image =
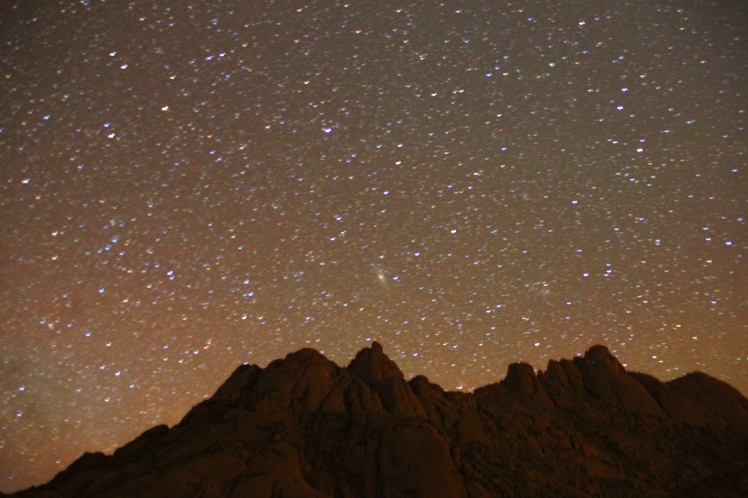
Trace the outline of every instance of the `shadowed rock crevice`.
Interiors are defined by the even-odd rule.
[[[210,398],[196,406],[175,427],[156,426],[108,456],[101,453],[86,453],[47,484],[12,496],[57,498],[78,497],[202,497],[225,498],[254,497],[446,497],[483,498],[499,496],[746,496],[748,487],[748,400],[732,387],[698,371],[666,383],[643,373],[629,373],[605,347],[596,346],[573,360],[550,361],[544,372],[524,363],[511,364],[504,379],[469,393],[445,391],[422,375],[406,382],[403,373],[376,342],[359,352],[347,367],[340,367],[313,349],[303,349],[263,368],[241,364]]]

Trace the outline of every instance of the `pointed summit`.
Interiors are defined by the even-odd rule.
[[[615,356],[605,346],[597,345],[590,348],[585,354],[583,358],[578,357],[574,358],[574,363],[581,372],[585,387],[597,397],[605,402],[623,407],[633,412],[660,416],[665,414],[643,385],[627,374],[624,368]]]
[[[367,384],[372,386],[381,384],[390,378],[395,378],[404,379],[404,375],[397,365],[383,352],[382,346],[378,342],[374,341],[371,347],[362,349],[351,362],[348,366],[348,370],[361,378]]]
[[[600,345],[595,345],[585,352],[584,360],[590,364],[594,364],[599,368],[613,374],[619,375],[625,373],[625,369],[618,360],[610,351],[606,346]]]

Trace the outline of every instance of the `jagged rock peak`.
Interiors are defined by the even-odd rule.
[[[532,366],[526,363],[519,362],[521,363],[513,363],[509,365],[507,374],[504,380],[505,385],[512,391],[525,395],[530,395],[537,391],[536,385],[537,379],[535,372]]]
[[[660,416],[665,415],[660,406],[643,385],[627,373],[616,357],[605,346],[595,345],[585,353],[584,358],[575,357],[574,362],[581,373],[585,388],[601,400],[614,405],[621,406],[630,411],[645,414]]]
[[[241,364],[231,375],[218,389],[211,398],[216,401],[236,401],[240,398],[242,393],[246,388],[250,384],[256,379],[261,372],[261,368],[255,365]]]
[[[378,385],[390,378],[395,378],[404,379],[404,375],[397,365],[383,352],[382,346],[378,342],[374,341],[370,348],[365,348],[360,351],[348,366],[348,370],[361,378],[366,383],[370,385]]]
[[[600,345],[595,345],[585,352],[584,359],[586,362],[596,364],[603,367],[607,370],[620,374],[624,373],[625,370],[618,360],[609,350],[606,346]]]
[[[526,363],[513,363],[509,365],[507,374],[502,383],[508,390],[528,399],[533,399],[548,408],[553,408],[553,403],[546,393],[532,366]]]

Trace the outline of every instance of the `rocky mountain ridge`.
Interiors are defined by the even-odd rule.
[[[703,373],[692,373],[666,383],[645,374],[627,372],[605,346],[595,346],[574,360],[550,361],[546,370],[536,373],[529,364],[512,363],[504,380],[469,393],[447,392],[421,375],[407,382],[401,370],[385,354],[376,341],[358,353],[347,367],[340,367],[313,349],[303,349],[266,366],[240,365],[211,398],[197,405],[175,427],[156,426],[111,454],[86,453],[47,484],[10,495],[16,497],[153,497],[237,498],[242,497],[444,497],[477,498],[507,496],[748,496],[748,400],[732,387]]]

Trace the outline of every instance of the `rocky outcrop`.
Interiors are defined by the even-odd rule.
[[[628,411],[640,414],[663,415],[663,411],[642,385],[626,373],[625,369],[611,353],[604,346],[595,346],[586,352],[583,358],[575,358],[574,363],[580,371],[585,387],[598,399],[615,406],[619,406]]]
[[[381,385],[387,380],[392,378],[397,379],[404,379],[404,375],[397,365],[384,354],[382,346],[378,342],[374,341],[371,348],[366,348],[360,351],[348,366],[348,371],[356,375],[367,384],[371,386]]]
[[[546,408],[552,409],[554,405],[549,397],[531,365],[524,363],[514,363],[509,366],[508,371],[503,383],[509,391],[514,393],[528,400],[532,400]]]
[[[407,382],[401,371],[376,342],[360,352],[347,367],[340,367],[313,349],[303,349],[263,368],[241,364],[210,399],[195,406],[176,427],[156,426],[111,454],[87,453],[47,484],[14,494],[19,497],[203,497],[207,498],[272,497],[426,497],[565,496],[745,496],[748,489],[748,401],[735,388],[699,372],[664,383],[646,374],[629,373],[605,347],[595,345],[583,357],[551,362],[543,373],[522,362],[511,365],[504,380],[469,393],[447,392],[421,375]]]

